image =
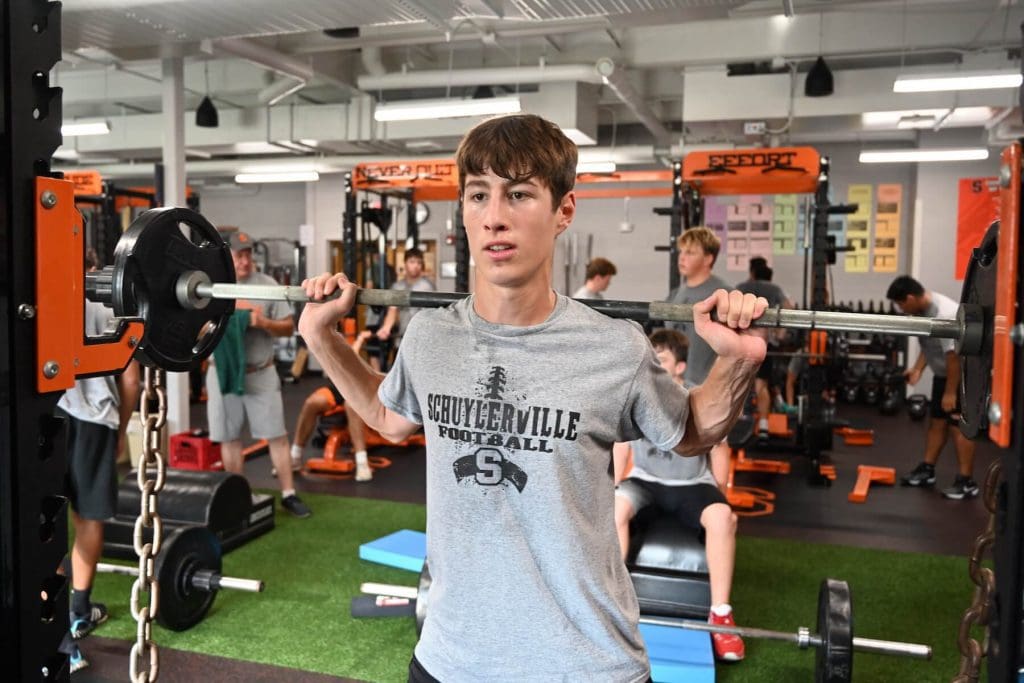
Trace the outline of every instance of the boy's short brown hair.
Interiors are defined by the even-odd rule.
[[[693,244],[700,246],[704,253],[713,256],[712,267],[717,259],[721,244],[719,239],[711,229],[701,226],[695,226],[684,231],[678,238],[678,246],[681,248],[688,245]]]
[[[413,258],[418,259],[421,261],[425,261],[424,254],[422,250],[417,247],[412,247],[405,250],[403,257],[403,262]]]
[[[517,182],[535,178],[548,187],[552,194],[553,209],[557,209],[563,197],[574,188],[578,153],[576,145],[566,137],[558,126],[536,115],[522,114],[492,118],[477,125],[465,135],[456,153],[460,195],[464,190],[467,175],[482,175],[489,170],[501,177]]]
[[[664,328],[658,328],[651,333],[649,338],[652,345],[656,351],[667,350],[672,353],[677,362],[686,362],[688,357],[688,349],[689,345],[687,336],[678,330]]]
[[[613,276],[617,274],[617,270],[614,264],[610,261],[602,257],[596,257],[588,263],[586,268],[585,279],[588,280],[598,276]]]

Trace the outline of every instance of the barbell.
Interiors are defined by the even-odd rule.
[[[818,683],[847,683],[852,680],[854,651],[930,660],[933,648],[924,644],[885,640],[854,636],[852,597],[848,582],[827,578],[820,583],[817,608],[817,631],[812,633],[808,627],[799,627],[796,632],[790,632],[738,626],[728,626],[690,620],[640,615],[640,623],[714,633],[733,634],[752,639],[766,639],[796,644],[801,649],[815,648],[816,652],[814,680]],[[373,595],[368,601],[353,597],[351,611],[354,617],[415,615],[417,635],[421,630],[427,617],[429,593],[432,581],[428,565],[425,561],[417,587],[372,583],[363,583],[360,588],[361,592]],[[399,604],[382,596],[405,602]]]
[[[188,209],[177,207],[147,210],[132,222],[116,245],[113,264],[99,271],[86,273],[86,297],[112,306],[116,317],[141,319],[145,324],[144,338],[137,343],[136,356],[141,362],[171,371],[186,371],[211,354],[225,330],[236,299],[267,300],[301,303],[310,301],[302,286],[236,284],[230,249],[218,232],[202,215]],[[961,390],[965,434],[975,437],[984,426],[991,375],[991,358],[997,223],[973,255],[956,317],[952,319],[899,315],[771,308],[752,324],[756,327],[870,333],[954,340],[957,352],[963,356]],[[587,305],[611,317],[661,321],[692,322],[692,305],[653,301],[580,300]],[[416,307],[445,307],[469,295],[463,293],[360,289],[356,303],[375,306]]]
[[[225,576],[221,574],[221,550],[215,535],[205,527],[193,526],[183,528],[169,535],[163,542],[161,550],[154,560],[154,574],[157,580],[158,599],[157,621],[166,628],[176,631],[186,630],[203,619],[212,605],[218,590],[229,589],[247,592],[262,592],[265,586],[261,580]],[[97,572],[139,577],[139,567],[99,562],[96,568]]]

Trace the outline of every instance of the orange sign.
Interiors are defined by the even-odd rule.
[[[357,190],[368,190],[380,192],[389,189],[399,189],[406,188],[412,191],[414,201],[437,200],[454,200],[458,198],[458,170],[453,159],[424,160],[394,161],[375,163],[364,163],[356,166],[353,173],[353,187]]]
[[[779,194],[813,193],[817,187],[820,168],[820,156],[813,147],[787,147],[712,151],[698,151],[687,154],[683,161],[683,179],[703,195]]]
[[[75,195],[99,195],[103,193],[102,183],[102,179],[99,172],[94,170],[78,170],[76,171],[64,171],[64,178],[73,183]]]
[[[978,178],[960,178],[959,183],[957,230],[956,265],[955,276],[957,280],[964,280],[968,263],[974,248],[981,242],[990,224],[999,218],[1000,195],[997,177],[980,177]]]

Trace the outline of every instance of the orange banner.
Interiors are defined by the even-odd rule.
[[[686,154],[683,163],[683,179],[704,195],[786,194],[811,193],[816,190],[820,166],[820,156],[813,147],[787,147],[714,151],[697,151]]]
[[[973,250],[981,241],[989,225],[999,217],[1000,196],[997,177],[983,177],[981,178],[963,178],[959,180],[959,192],[957,226],[957,239],[955,276],[957,280],[963,280]]]
[[[416,201],[433,200],[454,200],[458,198],[458,171],[453,159],[441,159],[437,160],[422,160],[392,161],[377,163],[365,163],[357,165],[353,172],[353,187],[357,190],[371,190],[380,192],[386,190],[407,189],[411,190]]]
[[[77,170],[75,171],[64,171],[64,179],[69,181],[74,185],[74,195],[99,195],[103,192],[101,175],[98,171],[92,170]]]

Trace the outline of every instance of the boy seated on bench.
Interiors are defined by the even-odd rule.
[[[344,403],[344,399],[333,384],[329,382],[308,396],[304,402],[297,420],[291,452],[293,470],[301,469],[303,461],[304,449],[315,427],[319,417],[324,416]],[[347,426],[351,438],[356,466],[355,481],[364,482],[372,480],[372,470],[368,461],[365,424],[356,411],[346,411]],[[352,345],[353,350],[358,354],[366,342],[374,336],[371,331],[363,330],[356,338]]]
[[[628,555],[630,537],[629,522],[644,509],[655,505],[662,513],[675,516],[681,524],[697,529],[704,528],[711,597],[710,624],[735,625],[729,600],[734,564],[737,519],[713,476],[708,456],[682,457],[670,451],[661,451],[644,439],[628,443],[616,443],[613,448],[615,478],[618,483],[615,493],[615,521],[623,559]],[[651,334],[650,339],[661,365],[681,385],[688,353],[688,339],[677,330],[659,329]],[[712,639],[716,658],[726,661],[740,661],[744,656],[744,643],[738,635],[714,633]],[[632,451],[632,469],[622,478]]]

